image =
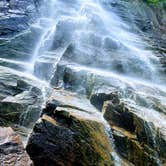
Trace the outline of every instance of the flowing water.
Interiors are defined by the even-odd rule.
[[[148,44],[141,39],[141,37],[132,31],[131,27],[124,22],[114,11],[110,4],[111,4],[111,0],[43,0],[43,4],[40,9],[40,17],[36,23],[31,26],[34,28],[41,29],[42,33],[37,42],[32,56],[30,62],[26,62],[11,60],[0,58],[0,62],[11,63],[17,65],[22,65],[26,73],[30,73],[43,81],[51,84],[57,70],[58,65],[64,64],[77,75],[81,72],[90,77],[94,76],[96,80],[96,84],[101,77],[105,85],[108,79],[110,85],[115,87],[124,92],[125,99],[130,101],[134,108],[144,108],[140,114],[144,116],[147,121],[153,121],[157,126],[163,128],[166,132],[165,125],[166,115],[161,116],[156,110],[152,108],[152,104],[146,104],[138,103],[137,99],[130,96],[128,89],[132,88],[135,93],[135,96],[142,96],[144,103],[153,102],[150,98],[154,97],[163,105],[166,98],[165,76],[164,75],[158,58],[154,55],[152,51],[146,49]],[[42,91],[45,102],[48,94],[44,85]],[[115,158],[119,163],[119,158],[115,152]],[[155,139],[155,135],[152,130],[152,134]],[[153,113],[153,117],[149,115]],[[82,76],[80,83],[83,79]]]
[[[38,61],[49,63],[48,60],[53,63],[57,62],[56,53],[58,51],[58,59],[64,54],[60,52],[63,52],[69,44],[73,44],[79,55],[75,55],[72,60],[76,63],[95,68],[106,70],[106,69],[112,72],[119,73],[128,76],[158,83],[162,83],[165,79],[160,75],[161,71],[158,70],[160,65],[159,60],[152,52],[145,49],[146,45],[136,34],[130,32],[130,27],[123,22],[114,12],[113,14],[111,7],[108,3],[109,1],[94,0],[90,1],[86,0],[68,1],[49,0],[51,1],[44,2],[45,6],[41,9],[43,14],[37,24],[44,29],[40,39],[38,42],[32,58],[33,70]]]
[[[145,102],[147,102],[147,96],[154,96],[159,99],[162,104],[165,97],[166,99],[165,77],[162,71],[161,65],[158,58],[153,53],[153,52],[146,49],[148,44],[141,39],[136,33],[132,32],[130,25],[127,25],[114,11],[110,5],[111,1],[107,0],[44,0],[43,5],[40,10],[41,12],[41,16],[33,26],[39,27],[42,29],[42,33],[38,41],[31,60],[31,68],[28,67],[27,71],[32,73],[41,79],[51,83],[52,80],[57,70],[57,66],[63,62],[71,67],[71,69],[77,72],[80,71],[89,72],[98,77],[102,76],[108,80],[110,79],[111,85],[116,84],[122,89],[124,93],[129,93],[125,90],[129,87],[134,89],[137,94],[144,97]],[[147,104],[148,105],[140,105],[142,108],[146,107],[148,112],[141,112],[142,115],[148,115],[149,110],[155,115],[150,118],[147,116],[147,120],[152,120],[157,126],[165,128],[165,117],[160,117],[155,109],[151,109],[151,105]],[[132,102],[138,109],[138,104],[136,99],[132,99],[128,97]]]

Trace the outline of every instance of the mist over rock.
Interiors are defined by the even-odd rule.
[[[147,0],[32,0],[0,0],[0,165],[26,166],[76,166],[80,165],[87,166],[134,166],[164,166],[166,162],[166,80],[166,6],[165,2],[153,3]]]

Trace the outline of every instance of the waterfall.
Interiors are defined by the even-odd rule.
[[[130,26],[125,23],[113,10],[109,0],[45,0],[41,8],[41,15],[34,27],[39,27],[42,29],[42,33],[38,41],[31,60],[31,68],[29,72],[33,73],[37,77],[50,83],[57,71],[57,66],[63,62],[64,64],[69,66],[76,71],[82,70],[83,72],[97,75],[96,77],[102,76],[109,79],[119,87],[121,88],[127,97],[127,87],[131,87],[139,93],[137,94],[149,95],[153,96],[153,92],[147,92],[146,89],[156,89],[161,92],[166,93],[166,89],[164,85],[165,79],[158,57],[155,56],[152,51],[146,49],[148,44],[141,39],[141,37],[132,31]],[[153,118],[159,120],[158,116]],[[150,109],[151,105],[148,105],[148,109]],[[156,97],[162,97],[162,94]],[[153,109],[154,114],[157,113]],[[117,154],[115,154],[115,158],[117,158]],[[156,120],[154,123],[158,123]]]
[[[123,22],[112,10],[110,5],[108,5],[109,1],[84,1],[80,0],[76,1],[65,1],[51,0],[45,2],[41,8],[42,14],[37,24],[43,29],[43,32],[34,51],[32,59],[32,72],[37,73],[38,76],[46,80],[51,79],[51,75],[47,76],[42,73],[43,67],[50,72],[56,68],[53,64],[60,60],[66,48],[69,44],[73,44],[75,48],[79,50],[84,55],[75,55],[73,62],[86,66],[103,70],[105,70],[120,74],[134,79],[138,79],[156,83],[164,83],[164,78],[160,73],[162,72],[158,69],[160,65],[159,60],[151,51],[145,49],[145,44],[138,35],[130,32],[130,27]]]

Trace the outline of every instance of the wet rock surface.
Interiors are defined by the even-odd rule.
[[[115,92],[114,89],[110,91],[110,88],[105,88],[103,92],[102,90],[96,90],[96,96],[93,91],[91,98],[91,102],[95,105],[98,106],[99,101],[102,100],[101,104],[103,103],[102,99],[105,99],[102,110],[104,117],[110,125],[112,129],[116,147],[119,154],[126,159],[131,162],[135,165],[158,165],[165,164],[165,158],[166,158],[164,153],[166,145],[166,135],[165,130],[166,132],[165,125],[160,118],[160,120],[158,119],[161,115],[164,123],[165,119],[165,115],[155,112],[155,110],[142,107],[135,103],[131,99],[129,100],[123,99],[123,95],[119,92]],[[103,97],[107,96],[107,98]],[[106,93],[103,95],[104,92]]]
[[[0,3],[0,35],[1,37],[10,35],[14,35],[12,34],[15,33],[19,32],[28,28],[30,23],[34,18],[36,14],[37,10],[35,5],[35,1],[33,0],[19,0],[21,1],[15,0],[11,0],[9,1],[5,0],[1,0]]]
[[[77,65],[66,65],[63,64],[59,66],[55,81],[59,79],[63,80],[65,87],[73,91],[76,91],[80,93],[86,93],[91,102],[98,110],[102,110],[104,114],[104,118],[108,121],[113,132],[113,136],[118,153],[123,157],[135,165],[158,165],[165,164],[165,153],[164,153],[166,145],[165,122],[166,118],[165,113],[165,107],[164,100],[166,96],[165,90],[161,87],[150,86],[149,83],[145,84],[135,80],[134,87],[131,82],[132,80],[119,76],[99,70]]]
[[[115,10],[118,14],[124,20],[131,25],[132,29],[141,35],[143,39],[149,43],[148,49],[154,50],[155,55],[160,57],[160,60],[163,65],[164,69],[165,67],[165,63],[166,55],[165,57],[166,47],[166,19],[165,14],[166,16],[166,11],[165,7],[166,5],[164,1],[157,3],[148,3],[148,1],[138,0],[131,1],[133,0],[126,1],[122,0],[118,0],[116,1],[112,1],[111,4]]]
[[[41,30],[37,32],[34,27],[30,27],[36,20],[39,13],[38,9],[40,5],[39,1],[37,0],[11,0],[9,1],[5,0],[1,0],[0,3],[0,44],[1,50],[0,65],[16,69],[20,71],[24,71],[31,67],[28,63],[24,62],[30,60],[32,52],[33,52],[34,46],[36,42],[39,37]]]
[[[13,128],[8,127],[6,128],[0,127],[0,162],[2,166],[14,166],[18,165],[31,166],[33,165],[31,160],[30,159],[23,146],[23,144],[20,136],[11,129]]]
[[[59,90],[54,90],[46,105],[39,120],[36,122],[28,142],[27,151],[35,165],[51,166],[56,165],[108,165],[113,164],[117,155],[111,146],[103,124],[102,114],[109,124],[111,128],[116,151],[121,157],[121,165],[135,165],[139,166],[154,165],[166,165],[166,158],[165,154],[166,150],[166,106],[165,102],[166,96],[166,90],[161,86],[137,79],[140,77],[155,82],[158,75],[148,63],[146,58],[154,54],[160,58],[161,64],[157,62],[155,56],[150,57],[150,62],[154,62],[155,68],[160,69],[159,72],[164,74],[165,62],[165,10],[164,5],[158,6],[150,5],[140,0],[129,1],[119,0],[103,3],[105,11],[107,10],[111,13],[108,20],[110,29],[104,26],[103,18],[97,13],[104,12],[94,5],[85,5],[82,12],[86,15],[88,19],[73,19],[71,12],[65,9],[66,3],[70,9],[74,9],[77,5],[77,1],[60,2],[64,7],[56,8],[59,13],[71,16],[70,19],[66,18],[58,21],[54,31],[48,29],[48,35],[45,36],[46,40],[41,42],[41,47],[35,61],[34,71],[35,75],[44,80],[51,80],[51,84],[86,96],[89,100],[67,91]],[[36,42],[40,37],[44,30],[51,26],[50,20],[43,18],[29,28],[29,26],[40,12],[38,8],[44,1],[32,0],[9,0],[11,1],[0,0],[0,65],[5,67],[0,67],[0,126],[15,126],[16,128],[20,125],[31,127],[38,118],[43,99],[41,89],[43,88],[39,84],[40,80],[16,71],[17,70],[24,71],[31,70],[32,66],[28,62],[32,57]],[[1,144],[3,148],[2,161],[8,164],[7,159],[10,163],[17,161],[19,165],[29,164],[27,158],[23,156],[17,160],[17,156],[25,152],[17,141],[14,140],[14,145],[10,143],[6,145]],[[135,38],[132,33],[128,34],[131,38],[116,33],[123,29],[122,34],[132,32],[139,35]],[[128,24],[124,25],[118,17],[114,18],[113,9]],[[13,158],[10,150],[14,148],[16,141],[19,146],[16,150]],[[114,28],[114,20],[118,19],[117,24]],[[2,129],[8,134],[9,129]],[[113,37],[120,35],[119,40]],[[97,113],[97,108],[103,114]],[[147,44],[139,39],[140,36]],[[49,39],[51,31],[53,36]],[[45,51],[45,47],[51,48]],[[14,161],[10,161],[11,156]],[[116,157],[113,159],[114,152]],[[14,68],[14,71],[8,68]]]
[[[35,125],[32,133],[30,136],[26,149],[34,163],[34,165],[72,165],[111,165],[112,161],[110,156],[111,148],[108,135],[106,134],[104,126],[101,119],[97,115],[96,109],[89,103],[87,99],[81,98],[70,92],[64,91],[54,91],[43,112],[41,117]]]
[[[122,105],[119,109],[118,105],[117,107],[112,109],[106,108],[108,109],[105,113],[104,117],[108,120],[112,127],[116,146],[120,154],[136,165],[146,165],[150,164],[154,165],[158,165],[160,163],[157,163],[158,157],[158,153],[160,153],[166,149],[160,144],[156,144],[156,140],[161,139],[159,135],[158,139],[157,136],[153,135],[154,130],[161,132],[160,129],[154,126],[153,122],[148,122],[138,116],[133,114],[129,111],[126,111]],[[161,160],[164,159],[162,162],[165,163],[165,155],[164,157],[162,153]],[[151,128],[154,127],[153,129]]]
[[[32,123],[36,121],[40,113],[41,107],[42,101],[43,103],[42,94],[40,88],[42,87],[42,83],[41,86],[38,81],[34,79],[31,79],[14,70],[9,69],[5,67],[0,67],[0,120],[0,125],[8,125],[12,123],[16,123],[17,124],[26,122],[25,123],[24,125],[28,126],[28,125],[32,126]],[[25,117],[25,122],[24,120]]]

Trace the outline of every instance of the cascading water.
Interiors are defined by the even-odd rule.
[[[57,69],[57,65],[62,62],[65,62],[65,65],[69,65],[74,69],[92,73],[101,76],[112,79],[115,84],[117,82],[127,97],[126,87],[129,86],[136,90],[138,94],[148,95],[152,96],[154,92],[147,92],[146,89],[157,89],[157,91],[163,91],[164,95],[156,95],[157,98],[165,97],[166,88],[162,85],[166,82],[163,74],[159,60],[152,52],[146,49],[147,42],[146,44],[137,34],[132,33],[130,26],[126,25],[113,11],[110,5],[111,2],[102,0],[49,0],[42,3],[44,4],[41,8],[42,14],[37,23],[33,26],[39,27],[43,30],[41,36],[37,44],[31,61],[32,67],[31,72],[41,79],[45,80],[50,83],[52,80]],[[158,126],[158,121],[162,120],[161,126],[165,126],[164,119],[156,114],[155,110],[153,109],[155,122]],[[132,99],[134,104],[137,104],[135,99]],[[148,109],[152,109],[150,105],[147,105]]]
[[[154,56],[152,52],[144,49],[144,42],[136,35],[130,32],[130,27],[125,24],[115,13],[111,12],[111,7],[106,9],[105,6],[106,1],[102,2],[98,1],[69,1],[67,2],[54,0],[45,2],[46,6],[42,8],[43,12],[42,18],[39,19],[38,26],[42,26],[43,32],[34,52],[32,59],[34,73],[37,73],[38,77],[42,77],[42,65],[50,71],[55,69],[54,63],[60,59],[64,52],[64,51],[69,44],[73,44],[76,49],[83,54],[73,57],[76,63],[90,67],[108,70],[115,73],[119,73],[130,77],[143,79],[149,81],[157,82],[161,83],[164,79],[159,73],[158,69],[160,65],[159,60]],[[51,79],[51,75],[49,76],[43,76],[46,80]]]

